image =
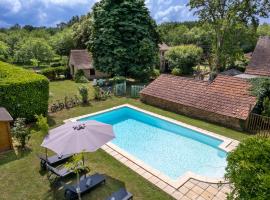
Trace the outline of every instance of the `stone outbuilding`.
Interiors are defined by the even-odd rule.
[[[71,50],[69,60],[69,66],[71,75],[73,78],[78,70],[83,70],[85,77],[90,80],[95,79],[104,78],[108,77],[108,75],[95,69],[93,64],[93,60],[91,54],[86,50]]]
[[[141,100],[146,103],[168,110],[178,113],[212,122],[236,129],[240,130],[244,129],[248,118],[256,103],[256,97],[250,95],[249,89],[251,86],[247,80],[230,76],[222,75],[218,75],[216,79],[212,82],[197,80],[190,78],[176,76],[163,74],[140,92]]]

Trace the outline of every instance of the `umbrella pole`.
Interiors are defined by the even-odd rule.
[[[46,161],[48,157],[47,152],[47,148],[45,148],[45,149]]]

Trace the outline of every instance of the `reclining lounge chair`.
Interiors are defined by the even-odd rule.
[[[105,183],[105,178],[103,175],[96,173],[96,174],[89,176],[83,176],[79,183],[80,193],[80,194],[84,195],[83,194],[88,192],[95,188],[97,186]],[[65,191],[64,196],[65,194],[65,199],[70,200],[74,200],[78,198],[78,194],[77,187],[78,189],[78,184],[72,185],[67,185],[63,183]]]
[[[66,155],[60,156],[56,155],[45,158],[47,157],[43,155],[38,155],[38,156],[40,159],[40,163],[41,169],[45,170],[46,168],[46,164],[51,165],[49,166],[54,166],[59,165],[65,162],[70,158],[73,156],[71,155]]]
[[[133,195],[126,190],[125,188],[123,188],[119,189],[116,193],[115,191],[111,196],[106,199],[107,200],[131,200],[133,199]]]

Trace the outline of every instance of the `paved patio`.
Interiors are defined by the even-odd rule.
[[[226,183],[227,184],[211,183],[205,182],[191,178],[186,181],[183,185],[178,188],[172,186],[165,182],[161,179],[140,166],[136,164],[109,146],[105,144],[102,149],[119,161],[155,185],[159,188],[173,197],[178,200],[226,200],[227,193],[231,192],[230,191],[230,185]],[[238,145],[238,141],[234,141],[225,148],[234,149]]]

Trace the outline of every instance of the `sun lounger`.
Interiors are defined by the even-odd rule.
[[[55,166],[61,164],[65,162],[70,158],[71,158],[72,155],[66,155],[60,156],[56,155],[45,158],[47,157],[43,155],[38,155],[38,156],[40,159],[40,164],[41,168],[45,170],[46,168],[46,164],[49,164],[51,166]]]
[[[74,173],[73,171],[69,170],[64,167],[63,167],[59,169],[54,167],[47,164],[46,165],[47,169],[49,172],[48,176],[49,180],[52,176],[53,175],[54,175],[58,178],[57,179],[65,177]]]
[[[83,177],[80,181],[79,186],[80,190],[80,194],[83,194],[90,191],[100,184],[104,184],[105,182],[105,178],[104,176],[97,173],[96,174],[89,176],[83,176]],[[78,192],[76,188],[78,187],[78,184],[72,185],[67,185],[63,183],[65,191],[64,196],[65,194],[65,199],[69,200],[73,200],[78,198]]]
[[[115,191],[111,196],[106,199],[107,200],[131,200],[133,199],[133,195],[126,190],[125,188],[123,188],[119,189],[116,193]]]

